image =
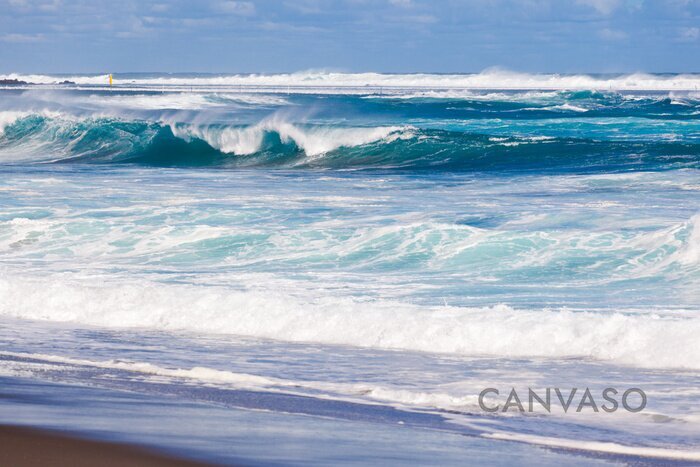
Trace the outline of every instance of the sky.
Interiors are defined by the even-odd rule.
[[[700,72],[700,0],[170,0],[0,0],[0,73],[208,72],[215,73],[269,73],[307,70],[401,72],[477,72],[493,67],[526,72]]]

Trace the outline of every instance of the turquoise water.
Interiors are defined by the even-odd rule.
[[[265,392],[300,392],[320,399],[349,400],[438,415],[459,426],[470,425],[469,436],[499,436],[539,445],[554,445],[564,439],[577,449],[624,454],[621,445],[659,449],[648,456],[695,459],[700,436],[698,393],[693,382],[700,368],[700,216],[700,96],[695,90],[475,90],[416,87],[336,87],[277,89],[271,84],[215,84],[188,77],[163,85],[164,77],[137,77],[110,90],[89,80],[68,86],[30,85],[0,90],[0,314],[4,323],[2,363],[6,375],[75,383],[76,370],[88,384],[111,389],[102,372],[118,372],[124,386],[140,392],[143,378]],[[649,393],[649,407],[640,414],[555,414],[486,416],[475,402],[480,390],[495,384],[502,388],[639,386]],[[39,342],[35,336],[55,332],[62,337]],[[102,346],[100,330],[118,345]],[[615,443],[604,449],[595,442]]]

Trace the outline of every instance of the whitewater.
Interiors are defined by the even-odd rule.
[[[489,70],[473,75],[342,73],[319,71],[276,75],[116,74],[111,88],[105,75],[0,75],[16,83],[0,85],[0,377],[9,382],[38,382],[185,399],[229,407],[338,420],[425,429],[495,443],[513,443],[569,450],[588,462],[655,460],[700,461],[700,345],[700,78],[697,74],[548,75]],[[478,394],[483,388],[574,387],[609,388],[642,387],[649,399],[643,413],[591,413],[486,414],[478,408]],[[216,451],[215,437],[202,435],[201,445]],[[552,450],[551,465],[562,462]]]

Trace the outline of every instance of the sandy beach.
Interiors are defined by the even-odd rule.
[[[130,465],[128,466],[151,467],[169,466],[176,467],[197,467],[207,466],[211,464],[177,458],[145,448],[124,444],[84,439],[58,431],[51,431],[32,428],[3,425],[0,428],[0,465],[19,467],[36,467],[40,466],[69,467],[93,466],[98,465],[105,467]]]

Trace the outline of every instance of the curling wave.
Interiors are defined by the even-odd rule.
[[[0,163],[80,162],[85,163],[133,163],[157,166],[270,167],[437,169],[456,170],[573,169],[591,171],[618,170],[656,170],[700,167],[700,144],[693,139],[613,140],[567,137],[519,136],[499,136],[463,131],[435,129],[419,129],[409,125],[399,126],[351,127],[292,123],[279,118],[270,118],[253,125],[173,123],[121,119],[112,117],[77,117],[48,112],[0,111]]]

